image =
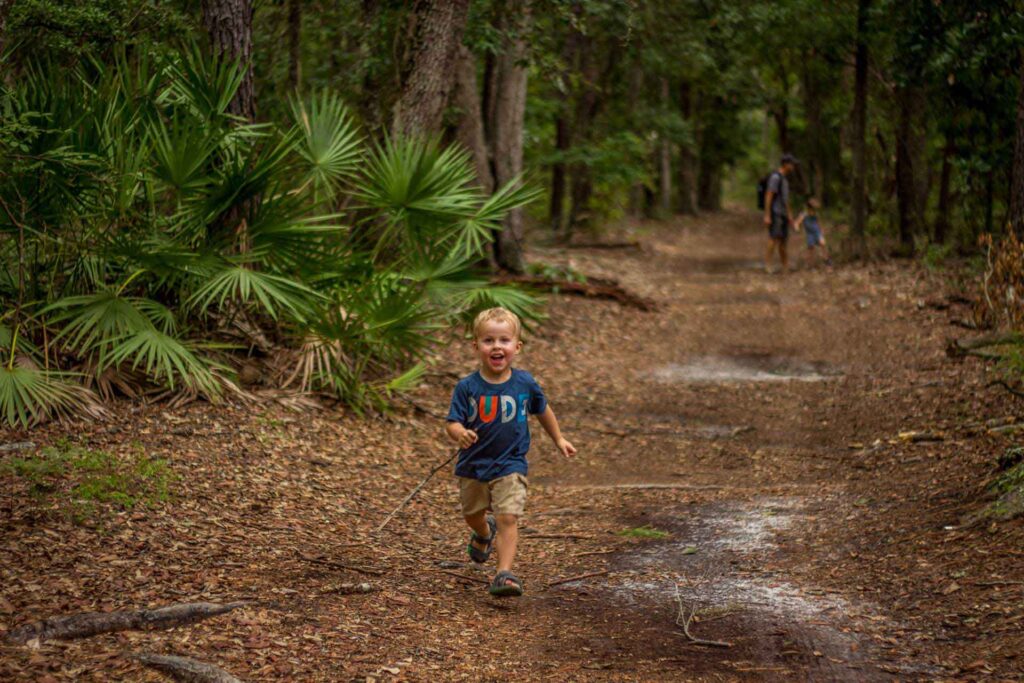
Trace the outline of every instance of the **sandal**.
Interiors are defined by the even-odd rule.
[[[485,538],[481,537],[473,530],[470,541],[467,545],[467,551],[472,561],[481,564],[486,562],[492,553],[497,527],[495,517],[488,515],[486,519],[490,532],[489,538]],[[486,547],[483,550],[473,545],[473,542],[486,543]]]
[[[510,571],[500,571],[494,578],[488,590],[491,595],[498,597],[517,597],[523,595],[523,591],[522,582]]]

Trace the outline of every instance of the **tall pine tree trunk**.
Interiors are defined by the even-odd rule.
[[[955,149],[952,134],[947,130],[941,169],[937,213],[934,226],[934,240],[940,244],[944,243],[948,236],[950,224],[949,219],[951,208],[950,190],[952,169],[952,160]]]
[[[302,7],[301,0],[287,0],[288,18],[288,40],[289,60],[288,83],[289,90],[296,92],[301,88],[301,41]]]
[[[1009,225],[1019,238],[1024,239],[1024,50],[1020,54],[1020,80],[1018,94],[1016,116],[1016,129],[1012,175],[1009,217]]]
[[[671,166],[672,152],[672,145],[665,131],[661,131],[658,152],[659,188],[657,207],[657,212],[662,219],[672,215],[672,170]],[[668,78],[663,77],[660,81],[660,93],[661,105],[667,114],[671,106],[670,84]]]
[[[231,113],[253,121],[255,117],[255,99],[252,63],[252,35],[253,5],[252,0],[202,0],[202,11],[203,25],[209,36],[212,48],[218,57],[230,59],[238,62],[244,71],[242,81],[229,105],[228,109]]]
[[[529,56],[527,34],[530,23],[530,8],[528,0],[518,0],[505,5],[511,34],[504,49],[495,60],[493,91],[495,102],[493,113],[494,128],[491,134],[495,188],[501,188],[516,180],[523,172],[523,142],[527,84],[526,60]],[[497,232],[493,243],[495,260],[498,266],[510,272],[521,273],[525,270],[523,247],[523,211],[518,208],[509,212],[505,219],[503,229]]]
[[[478,86],[476,57],[466,46],[460,45],[457,52],[455,74],[456,80],[452,94],[453,103],[461,114],[455,132],[455,138],[472,156],[479,186],[488,194],[494,190],[494,182],[485,134],[482,110],[481,97]]]
[[[391,130],[396,134],[432,134],[440,132],[444,113],[454,80],[452,75],[457,49],[461,42],[467,17],[468,0],[416,0],[413,11],[413,27],[411,32],[410,61],[403,79],[401,93],[393,111]]]
[[[867,35],[867,22],[870,0],[858,0],[855,69],[854,102],[852,128],[853,173],[852,220],[853,254],[857,257],[864,257],[867,251],[866,240],[867,207],[866,184],[866,133],[868,56]]]
[[[562,79],[562,87],[558,89],[557,95],[558,109],[555,120],[555,152],[557,157],[551,168],[551,177],[549,215],[549,221],[552,231],[556,234],[561,234],[564,226],[564,211],[568,169],[564,158],[572,146],[571,110],[569,92],[572,73],[575,69],[578,43],[580,35],[576,27],[570,25],[562,53],[562,58],[565,69]],[[575,3],[574,10],[579,11],[579,4]]]
[[[900,88],[897,94],[899,109],[896,139],[896,189],[898,209],[898,222],[901,250],[908,255],[913,252],[914,236],[920,232],[920,211],[915,174],[919,169],[915,168],[916,160],[913,152],[915,131],[913,94],[910,86]]]
[[[680,213],[690,215],[697,214],[696,189],[696,156],[694,152],[696,145],[694,140],[680,144],[680,149],[678,157],[677,208]],[[691,84],[685,81],[681,84],[679,92],[680,110],[683,119],[690,124],[690,130],[695,130],[693,94]]]

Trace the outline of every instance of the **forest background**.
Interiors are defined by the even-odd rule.
[[[524,262],[522,240],[593,240],[602,227],[624,217],[655,219],[719,209],[728,200],[754,205],[756,183],[786,150],[803,160],[793,183],[794,204],[819,196],[849,258],[919,255],[932,265],[952,256],[977,256],[974,274],[983,285],[976,326],[1020,327],[1021,247],[1014,234],[1024,227],[1024,13],[1010,0],[963,3],[922,0],[627,1],[623,0],[278,1],[0,0],[0,52],[3,56],[0,135],[0,413],[5,424],[27,426],[55,413],[100,414],[112,396],[245,397],[252,385],[333,394],[359,410],[377,409],[423,374],[425,353],[446,329],[485,305],[504,304],[535,320],[540,300],[510,280],[524,273],[571,281],[585,276]]]

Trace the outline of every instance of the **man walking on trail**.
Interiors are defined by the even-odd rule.
[[[770,232],[765,255],[765,270],[769,273],[773,250],[777,247],[783,273],[788,272],[787,240],[790,226],[793,222],[789,201],[789,186],[787,178],[795,169],[799,162],[793,155],[786,153],[781,158],[779,168],[769,175],[765,193],[763,222]]]

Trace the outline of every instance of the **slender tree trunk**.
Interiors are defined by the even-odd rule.
[[[698,182],[698,206],[701,210],[712,211],[717,211],[721,209],[721,165],[711,162],[708,155],[702,154]]]
[[[914,135],[913,106],[912,100],[914,96],[909,87],[903,87],[896,93],[899,104],[898,124],[895,144],[896,150],[896,166],[895,170],[898,211],[898,223],[901,248],[908,255],[913,252],[913,237],[920,232],[920,210],[915,179],[915,160],[912,148]]]
[[[788,123],[788,104],[782,103],[772,111],[773,118],[776,124],[780,149],[785,153],[790,152],[790,147]]]
[[[461,42],[467,17],[468,0],[417,0],[413,8],[414,26],[411,39],[410,61],[406,75],[403,79],[401,93],[393,111],[391,130],[400,134],[435,134],[441,131],[444,110],[448,102],[453,82],[452,74],[457,49]]]
[[[955,149],[951,134],[947,132],[943,155],[940,179],[937,213],[934,226],[934,240],[940,244],[945,243],[949,232],[949,216],[951,208],[950,193],[952,166],[952,160]]]
[[[567,166],[563,158],[571,148],[572,140],[568,114],[562,111],[556,118],[555,125],[555,150],[559,158],[552,164],[550,194],[549,215],[549,222],[553,232],[559,234],[563,229],[563,221],[567,173]]]
[[[496,188],[503,187],[517,179],[523,171],[523,144],[527,81],[526,61],[529,55],[527,33],[530,23],[530,6],[528,0],[517,0],[506,5],[512,34],[505,50],[496,57],[495,99],[493,141],[494,179]],[[495,260],[498,266],[513,273],[525,272],[523,248],[523,209],[513,209],[505,218],[503,229],[497,232],[493,243]]]
[[[255,119],[255,97],[252,64],[252,37],[253,5],[252,0],[202,0],[202,14],[204,27],[210,38],[211,45],[216,56],[237,61],[244,71],[242,81],[228,107],[230,113],[243,117],[251,121]]]
[[[288,86],[291,91],[296,92],[300,90],[301,84],[301,38],[302,16],[302,0],[287,0],[288,18],[288,37],[289,59]]]
[[[824,167],[825,145],[826,135],[822,121],[820,86],[815,74],[812,70],[813,65],[812,60],[818,58],[813,51],[809,54],[804,56],[805,61],[802,92],[804,97],[804,107],[807,124],[809,154],[808,165],[811,169],[809,193],[824,202],[824,194],[825,176]]]
[[[661,131],[660,135],[658,155],[659,159],[659,192],[657,206],[659,217],[666,218],[672,215],[672,170],[671,166],[672,152],[672,146],[665,131]],[[668,112],[671,106],[670,84],[668,78],[663,77],[660,81],[660,98],[663,109]]]
[[[452,94],[455,107],[459,110],[460,114],[454,137],[472,156],[479,186],[488,194],[494,190],[494,180],[484,130],[481,98],[478,87],[476,58],[466,46],[459,45],[456,63],[456,80]]]
[[[1013,164],[1009,216],[1009,225],[1019,238],[1024,239],[1024,51],[1022,51],[1020,59],[1020,81],[1018,93],[1016,116],[1016,129]]]
[[[858,0],[855,66],[855,83],[852,134],[853,170],[852,224],[853,252],[856,257],[864,257],[867,251],[866,238],[867,208],[866,183],[866,135],[868,56],[867,35],[867,17],[870,6],[870,0]]]
[[[555,121],[555,151],[557,158],[552,165],[549,212],[549,222],[552,230],[556,235],[563,231],[565,198],[567,183],[567,165],[564,159],[572,145],[571,113],[569,91],[572,73],[575,69],[578,45],[580,35],[576,28],[570,26],[563,50],[562,58],[565,68],[561,85],[557,93],[558,110]]]
[[[696,157],[694,150],[696,146],[694,140],[680,145],[678,172],[677,206],[680,213],[694,216],[697,212],[696,191]],[[684,81],[679,89],[680,109],[683,119],[690,124],[690,128],[694,131],[694,110],[691,84]]]
[[[7,20],[10,10],[14,3],[14,0],[0,0],[0,55],[3,55],[6,45],[6,26]],[[5,83],[10,75],[9,71],[3,75]]]

